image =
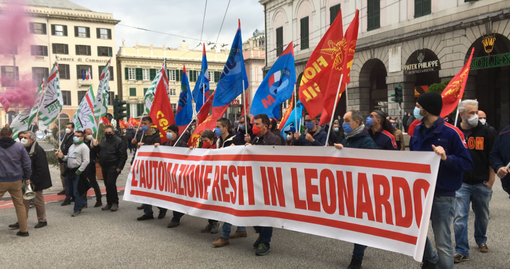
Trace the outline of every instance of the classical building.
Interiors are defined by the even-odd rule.
[[[464,98],[477,99],[480,103],[480,109],[487,112],[489,123],[500,130],[510,123],[510,43],[510,1],[500,0],[458,0],[452,1],[430,0],[259,0],[265,8],[267,69],[275,62],[277,56],[290,41],[295,41],[296,74],[301,74],[311,53],[341,8],[345,30],[352,19],[356,8],[360,10],[359,38],[351,74],[351,82],[348,86],[346,100],[341,100],[336,114],[341,114],[347,109],[360,110],[366,115],[375,108],[381,108],[393,116],[399,115],[399,105],[391,100],[391,95],[399,84],[403,87],[404,101],[402,105],[405,111],[412,111],[417,96],[426,91],[431,84],[450,80],[461,68],[469,56],[472,48],[476,48]]]
[[[249,83],[249,86],[247,90],[247,97],[248,104],[252,104],[251,103],[256,92],[264,77],[263,69],[265,65],[265,33],[257,29],[253,33],[252,37],[251,37],[243,43],[243,56],[244,60]]]
[[[86,93],[91,84],[96,92],[99,81],[100,70],[104,67],[111,55],[113,65],[117,57],[112,53],[115,47],[114,26],[120,21],[114,19],[112,14],[96,12],[66,0],[27,0],[25,9],[30,17],[30,21],[26,27],[30,29],[32,40],[15,51],[16,62],[13,62],[13,55],[4,55],[0,58],[1,78],[18,78],[29,77],[34,83],[34,89],[38,86],[43,77],[47,77],[57,57],[59,62],[60,81],[64,102],[64,106],[60,117],[62,122],[66,122],[72,119],[82,98]],[[10,108],[6,114],[4,109],[0,107],[0,127],[12,120],[21,108]],[[110,84],[110,101],[117,92],[117,86],[113,80]],[[81,74],[90,68],[92,75],[92,79],[84,81]],[[8,88],[13,87],[12,83],[3,81],[0,92]],[[116,70],[112,67],[112,79],[116,78],[115,74]],[[0,7],[5,10],[5,4]]]

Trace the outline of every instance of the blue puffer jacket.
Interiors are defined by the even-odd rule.
[[[455,197],[455,191],[461,187],[463,180],[463,172],[472,170],[473,164],[469,151],[466,145],[463,133],[457,128],[447,123],[446,124],[443,119],[439,118],[428,131],[423,123],[416,127],[410,142],[410,151],[433,151],[432,145],[436,146],[442,146],[446,152],[447,158],[444,162],[441,159],[437,180],[435,192],[435,196],[446,196]]]
[[[506,167],[510,161],[510,126],[508,126],[504,129],[503,129],[497,138],[490,154],[490,162],[492,167],[496,173],[502,167]],[[510,174],[505,177],[501,179],[503,188],[506,192],[510,194]]]

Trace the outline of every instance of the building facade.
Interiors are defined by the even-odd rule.
[[[115,47],[114,26],[120,21],[114,19],[112,14],[96,12],[66,0],[29,0],[25,9],[30,17],[30,21],[26,27],[30,29],[32,39],[22,47],[18,48],[14,55],[4,55],[0,59],[1,72],[0,77],[5,78],[28,79],[34,81],[34,88],[38,87],[43,78],[47,77],[57,57],[59,62],[60,82],[64,103],[60,116],[61,122],[68,122],[72,119],[82,98],[92,84],[95,92],[99,84],[100,73],[111,56],[112,65],[116,60],[115,55],[112,53]],[[0,107],[0,126],[10,122],[22,108],[11,107],[7,113]],[[110,85],[110,101],[117,92],[117,85],[111,80]],[[0,92],[13,87],[12,82],[2,81]],[[81,75],[90,68],[93,78],[84,81]],[[116,78],[115,74],[117,70],[111,67],[112,79]],[[40,125],[41,130],[46,128]],[[108,112],[112,112],[111,106]],[[2,9],[6,7],[2,4]]]
[[[269,68],[286,45],[292,41],[297,45],[295,49],[297,74],[303,73],[307,60],[337,14],[341,10],[345,30],[353,17],[356,9],[360,9],[360,20],[357,46],[351,73],[351,82],[348,86],[345,100],[340,100],[338,114],[342,114],[347,109],[361,110],[366,116],[372,109],[379,108],[386,111],[392,116],[398,116],[401,111],[399,105],[391,100],[391,95],[399,84],[403,87],[404,102],[401,109],[410,112],[414,109],[416,98],[432,84],[446,81],[452,79],[465,63],[470,54],[472,48],[476,48],[465,91],[464,98],[477,99],[480,103],[480,109],[487,112],[489,124],[500,130],[510,123],[510,76],[506,75],[510,69],[510,1],[500,0],[455,0],[449,1],[429,0],[260,0],[265,7],[267,69]]]
[[[248,104],[251,104],[256,91],[261,83],[264,77],[265,57],[265,33],[256,29],[251,37],[243,43],[243,56],[245,63],[246,70],[249,83],[249,86],[246,92]]]

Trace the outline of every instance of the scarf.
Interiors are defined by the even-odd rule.
[[[34,141],[30,148],[29,155],[29,157],[31,157],[35,154],[35,150],[36,144],[38,142]]]
[[[363,124],[361,125],[357,128],[353,130],[353,131],[349,133],[345,133],[345,138],[348,139],[353,137],[359,134],[364,130],[365,130],[365,125]]]

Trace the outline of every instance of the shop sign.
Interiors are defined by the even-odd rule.
[[[425,61],[425,55],[421,52],[417,55],[416,60],[416,61],[417,62],[404,65],[404,74],[408,75],[413,74],[429,72],[436,71],[440,69],[440,67],[439,60],[435,60]]]
[[[472,61],[471,66],[471,70],[483,69],[490,68],[505,66],[509,66],[510,64],[510,53],[506,53],[504,54],[500,54],[496,55],[488,56],[473,58]]]

